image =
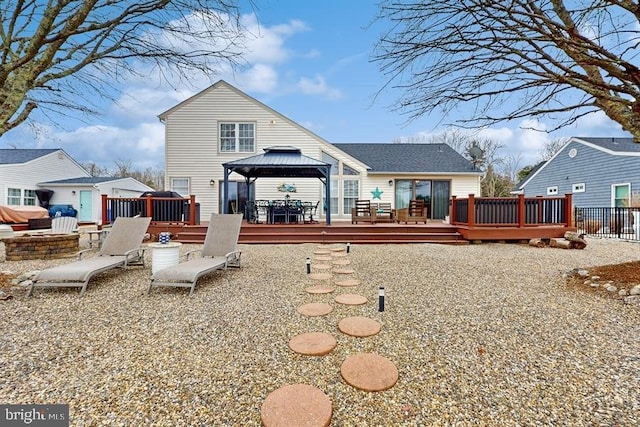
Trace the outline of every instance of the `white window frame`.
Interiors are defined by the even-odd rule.
[[[17,188],[7,188],[7,205],[16,206],[20,206],[21,201],[22,197],[22,190]],[[11,194],[13,192],[18,192],[17,193]]]
[[[255,122],[219,122],[218,127],[219,134],[218,141],[218,150],[222,153],[252,153],[256,151],[256,126]],[[223,140],[233,141],[234,149],[228,149],[223,147]],[[251,126],[251,136],[242,134],[248,129],[239,129],[244,126]],[[228,130],[223,131],[223,126],[228,126],[233,124],[233,129],[229,130],[233,135],[227,135]],[[251,140],[251,147],[248,149],[242,147],[243,142]]]
[[[558,186],[549,186],[551,187],[547,187],[547,195],[558,195]]]
[[[572,185],[572,193],[579,193],[584,192],[586,191],[586,187],[585,183],[577,183]]]
[[[23,192],[23,205],[26,206],[36,206],[36,200],[37,196],[36,195],[35,190],[31,190],[25,189]]]
[[[171,186],[171,190],[179,194],[183,197],[189,197],[191,193],[190,192],[190,178],[182,177],[172,177],[170,180]],[[186,184],[186,186],[182,183],[179,181],[184,181]],[[186,188],[186,194],[183,193]]]
[[[611,184],[611,207],[616,207],[616,188],[619,187],[627,187],[628,189],[628,197],[624,206],[628,206],[630,201],[631,195],[631,183],[628,182],[626,183]]]
[[[351,208],[355,207],[355,203],[360,197],[360,179],[349,179],[345,178],[342,180],[343,186],[343,215],[351,215]],[[354,193],[348,188],[351,184],[356,187],[352,189],[356,192]],[[356,176],[354,175],[348,175],[351,176]]]

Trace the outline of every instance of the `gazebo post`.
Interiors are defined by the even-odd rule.
[[[224,165],[224,170],[223,197],[223,205],[221,211],[221,213],[226,214],[228,209],[227,210],[228,202],[228,185],[229,169],[225,166]]]

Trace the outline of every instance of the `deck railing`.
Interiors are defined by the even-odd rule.
[[[479,197],[470,194],[468,198],[459,198],[453,196],[451,202],[450,222],[454,225],[461,225],[471,227],[531,227],[543,225],[560,225],[570,227],[572,222],[571,211],[572,206],[571,193],[561,197],[526,197],[522,195],[507,198]]]
[[[574,212],[575,224],[580,232],[591,235],[596,235],[602,237],[612,237],[630,240],[640,240],[640,208],[636,207],[575,207]]]
[[[155,197],[148,196],[137,198],[113,198],[103,194],[102,196],[102,225],[111,224],[118,217],[133,217],[138,215],[152,218],[152,223],[164,223],[190,225],[194,225],[199,223],[199,207],[195,200],[195,195],[192,195],[188,198],[177,198]]]

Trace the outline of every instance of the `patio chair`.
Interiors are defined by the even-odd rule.
[[[391,203],[381,202],[377,204],[375,212],[376,212],[376,217],[375,222],[394,222],[392,207],[391,209]]]
[[[156,271],[152,276],[147,293],[150,293],[152,286],[190,287],[190,296],[194,293],[196,283],[201,277],[218,270],[225,269],[229,267],[240,267],[241,253],[237,246],[242,222],[242,214],[212,214],[208,227],[202,250],[187,253],[185,262]],[[201,252],[201,256],[189,258],[193,252]]]
[[[52,234],[71,234],[78,231],[78,222],[77,218],[68,216],[64,217],[62,216],[52,218]]]
[[[360,221],[365,222],[375,223],[376,213],[376,208],[371,206],[371,202],[368,200],[356,200],[355,205],[352,209],[352,213],[351,218],[352,224],[357,223]]]
[[[398,209],[396,212],[397,214],[397,219],[396,219],[398,223],[404,222],[406,224],[409,222],[422,222],[427,223],[428,212],[424,200],[410,200],[409,205],[407,208]]]
[[[126,268],[133,265],[144,265],[144,250],[141,245],[150,223],[151,218],[147,217],[139,218],[132,218],[118,217],[114,223],[111,231],[102,244],[97,255],[91,258],[82,258],[84,254],[93,249],[88,249],[80,252],[77,261],[41,271],[35,278],[26,296],[31,295],[35,287],[81,287],[81,297],[86,291],[89,280],[97,274],[119,267]]]

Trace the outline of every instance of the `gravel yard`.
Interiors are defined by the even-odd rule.
[[[214,274],[200,281],[192,298],[184,288],[156,289],[146,296],[150,267],[105,273],[92,281],[82,298],[78,289],[35,289],[33,298],[24,298],[25,290],[13,290],[14,298],[0,302],[0,403],[69,403],[72,426],[120,425],[189,426],[260,426],[260,407],[269,393],[286,384],[303,383],[319,387],[333,402],[332,426],[419,426],[423,425],[494,426],[568,425],[577,426],[634,426],[640,424],[640,307],[567,286],[562,274],[574,268],[635,261],[640,253],[639,244],[593,239],[584,250],[543,249],[513,244],[454,246],[419,244],[397,245],[351,245],[350,267],[362,284],[353,288],[337,287],[332,294],[309,295],[304,288],[345,278],[340,276],[322,283],[307,278],[305,262],[318,245],[243,245],[243,268]],[[340,367],[346,357],[361,352],[375,352],[396,363],[400,378],[393,388],[380,392],[361,392],[342,381]],[[338,346],[326,356],[302,356],[290,350],[287,343],[295,335],[315,331],[332,333]],[[382,331],[371,338],[353,338],[338,331],[337,322],[348,316],[367,316],[382,323]],[[11,276],[71,261],[67,260],[0,262],[0,271]],[[300,305],[312,302],[329,302],[335,310],[323,317],[304,317],[296,311]],[[335,304],[335,296],[348,293],[363,294],[370,301],[361,307]],[[386,286],[385,312],[377,312],[378,286]]]

